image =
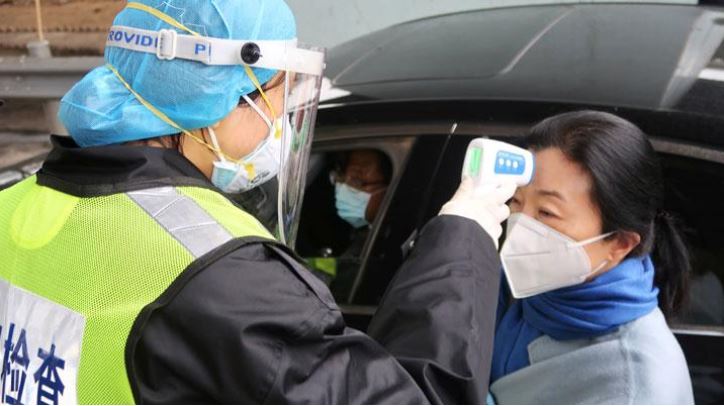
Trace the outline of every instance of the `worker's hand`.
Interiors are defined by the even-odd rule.
[[[476,189],[471,178],[465,177],[461,183],[459,188],[453,197],[442,207],[440,215],[455,215],[471,219],[477,222],[493,240],[497,249],[498,240],[502,233],[501,223],[511,214],[506,202],[515,194],[516,185],[511,183],[494,185],[486,185],[481,188]]]

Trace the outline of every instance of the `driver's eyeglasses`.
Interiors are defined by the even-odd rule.
[[[386,185],[378,181],[372,182],[367,182],[360,179],[354,176],[350,176],[340,172],[336,170],[330,171],[330,181],[332,184],[339,183],[344,183],[356,189],[362,190],[363,189],[367,189],[371,187],[379,186],[382,187]]]

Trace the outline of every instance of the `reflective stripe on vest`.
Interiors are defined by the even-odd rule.
[[[193,255],[197,258],[224,244],[233,238],[231,234],[189,197],[182,195],[173,187],[160,188],[130,192],[126,194],[151,216],[160,225]]]
[[[165,187],[92,198],[78,198],[36,184],[34,177],[0,192],[0,348],[5,360],[0,403],[82,403],[125,404],[134,402],[125,366],[125,345],[134,321],[143,308],[157,299],[194,260],[233,238],[248,236],[272,238],[257,220],[235,206],[220,194],[207,189],[191,187]]]

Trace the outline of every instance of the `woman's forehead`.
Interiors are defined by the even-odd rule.
[[[577,202],[580,203],[580,199],[590,200],[590,194],[592,183],[591,178],[587,171],[580,165],[570,160],[558,148],[548,148],[535,153],[535,159],[536,167],[531,189],[538,192],[550,195],[552,191],[561,195],[565,201]]]

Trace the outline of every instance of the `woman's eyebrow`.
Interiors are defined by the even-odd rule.
[[[551,190],[539,190],[535,191],[540,195],[543,196],[547,196],[559,199],[563,202],[566,202],[566,200],[559,192]]]

